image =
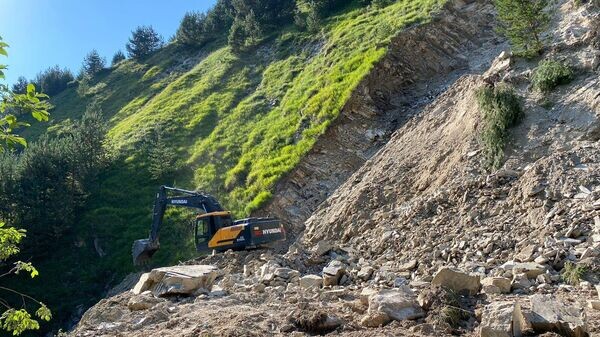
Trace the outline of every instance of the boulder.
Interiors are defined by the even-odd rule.
[[[536,294],[531,297],[531,314],[529,318],[532,326],[536,333],[541,333],[553,331],[558,332],[563,336],[572,337],[581,337],[588,336],[588,329],[584,309],[580,306],[574,303],[567,303],[560,300],[556,299],[554,295],[546,295]]]
[[[302,277],[301,276],[299,283],[300,287],[305,288],[303,289],[308,289],[312,288],[317,289],[321,287],[323,283],[323,278],[317,275],[306,275]]]
[[[483,293],[484,292],[487,294],[503,294],[510,293],[511,289],[511,280],[507,278],[501,277],[487,277],[481,281]]]
[[[600,300],[588,300],[588,305],[590,309],[599,310],[600,310]]]
[[[333,286],[338,285],[341,277],[345,272],[345,266],[341,261],[334,260],[329,263],[323,270],[323,286]]]
[[[209,292],[218,274],[216,267],[208,265],[184,265],[180,266],[167,267],[154,269],[149,273],[142,275],[133,290],[134,294],[139,294],[145,291],[150,290],[154,296],[183,295],[193,295],[202,292]]]
[[[368,305],[369,303],[369,297],[373,295],[377,294],[378,290],[373,288],[363,288],[359,296],[360,302],[364,305]]]
[[[481,287],[480,276],[478,275],[473,275],[465,272],[454,270],[443,266],[435,275],[431,283],[433,285],[439,285],[460,293],[467,293],[470,295],[474,295],[478,293]]]
[[[369,296],[369,301],[368,316],[375,317],[379,315],[379,313],[384,313],[392,319],[400,321],[403,320],[412,320],[420,318],[424,316],[424,310],[417,304],[415,294],[407,287],[401,287],[403,288],[389,289],[382,290]]]
[[[529,323],[523,314],[519,304],[509,301],[489,303],[483,310],[480,328],[480,337],[519,337],[523,335],[523,332],[529,329]]]

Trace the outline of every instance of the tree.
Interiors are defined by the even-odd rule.
[[[176,41],[182,44],[190,46],[194,46],[198,47],[204,45],[208,40],[205,31],[206,14],[197,12],[187,12],[184,16],[176,33]]]
[[[234,52],[239,52],[244,51],[257,44],[262,36],[263,35],[260,23],[258,22],[253,10],[249,10],[251,11],[243,17],[237,17],[232,25],[228,39],[228,41]]]
[[[347,5],[346,1],[338,0],[297,0],[296,5],[297,5],[296,12],[295,21],[298,26],[305,28],[312,32],[316,32],[321,26],[323,19],[342,6]]]
[[[27,80],[24,76],[19,76],[16,82],[13,84],[12,89],[13,92],[19,94],[25,94],[27,91],[27,86],[29,82]]]
[[[132,36],[126,46],[129,57],[139,59],[145,57],[149,55],[158,49],[163,46],[163,40],[161,36],[150,26],[139,26],[132,32]]]
[[[67,68],[62,69],[58,65],[49,68],[42,72],[38,73],[34,82],[42,91],[48,95],[53,96],[61,92],[66,89],[69,82],[73,81],[74,77],[70,70],[66,69]]]
[[[5,152],[17,145],[27,146],[25,139],[13,133],[15,128],[27,126],[27,124],[18,122],[16,116],[6,113],[7,109],[15,107],[31,112],[33,117],[38,120],[47,120],[49,115],[47,111],[48,105],[44,100],[48,97],[36,91],[34,84],[27,84],[26,93],[19,94],[8,90],[6,85],[0,85],[0,152]],[[51,312],[44,304],[25,294],[6,287],[0,286],[0,290],[21,297],[22,306],[18,309],[11,305],[5,300],[0,300],[5,309],[0,318],[0,324],[1,328],[10,332],[14,335],[21,335],[24,331],[39,329],[39,322],[26,310],[25,302],[33,302],[40,306],[35,313],[38,318],[47,321],[51,319]],[[0,221],[0,262],[7,265],[7,260],[19,252],[19,245],[26,234],[25,230],[7,227],[5,221]],[[31,263],[17,261],[12,264],[8,271],[2,274],[0,278],[24,272],[29,273],[32,278],[39,274]],[[7,44],[0,39],[0,55],[7,56]],[[0,65],[0,79],[4,79],[5,65]]]
[[[176,171],[176,154],[167,144],[163,137],[163,133],[160,127],[158,127],[154,133],[153,137],[148,140],[146,145],[148,150],[149,164],[148,169],[152,179],[159,181],[167,178]]]
[[[83,72],[89,76],[93,76],[105,68],[106,59],[100,56],[96,49],[91,50],[84,58],[82,66]]]
[[[547,28],[550,22],[550,15],[544,11],[548,3],[547,0],[496,0],[494,2],[500,21],[500,25],[496,28],[499,32],[507,37],[512,45],[514,54],[519,56],[528,57],[533,57],[540,54],[543,48],[543,42],[540,36],[543,31]]]
[[[122,51],[120,50],[118,50],[113,56],[111,63],[111,66],[115,66],[122,61],[126,59],[126,57]]]

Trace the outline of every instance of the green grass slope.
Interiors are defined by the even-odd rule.
[[[125,61],[97,76],[83,98],[72,87],[53,99],[54,109],[51,129],[56,130],[81,114],[89,102],[96,101],[100,104],[110,124],[109,143],[120,154],[119,159],[101,178],[97,191],[90,196],[87,207],[67,244],[60,247],[46,259],[37,262],[41,275],[33,289],[62,315],[78,304],[90,305],[110,281],[117,282],[124,274],[133,270],[130,255],[131,241],[148,235],[152,203],[157,186],[164,183],[192,189],[197,188],[213,194],[239,217],[259,208],[271,197],[274,184],[297,164],[337,116],[355,88],[384,55],[390,39],[408,25],[427,21],[432,11],[440,6],[442,0],[403,0],[385,8],[368,10],[351,5],[344,11],[328,19],[320,34],[309,34],[290,27],[274,33],[252,53],[238,56],[222,43],[216,42],[199,51],[183,50],[171,44],[144,62]],[[156,264],[173,263],[193,256],[191,233],[183,211],[174,209],[169,211],[161,236],[162,247],[155,259]],[[154,128],[160,128],[169,148],[177,154],[179,171],[167,181],[152,181],[148,172],[148,157],[140,150],[140,143]],[[32,136],[44,132],[39,125],[27,131]],[[100,246],[106,255],[100,258],[94,246]]]

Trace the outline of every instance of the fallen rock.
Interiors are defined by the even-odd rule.
[[[317,289],[321,287],[323,283],[323,278],[317,275],[306,275],[302,277],[301,277],[299,281],[300,288],[301,287],[305,289],[309,289],[312,288]]]
[[[588,300],[588,304],[589,308],[596,310],[600,310],[600,300]]]
[[[363,288],[359,296],[360,302],[364,305],[368,305],[369,303],[369,297],[373,295],[377,294],[378,290],[373,288]]]
[[[544,266],[534,262],[528,262],[520,263],[509,261],[504,264],[499,268],[501,268],[507,271],[512,271],[513,274],[522,273],[526,274],[528,279],[535,279],[538,275],[542,274],[547,270]]]
[[[192,295],[201,292],[208,293],[212,287],[214,281],[217,276],[217,268],[209,265],[184,265],[182,266],[176,266],[153,269],[150,273],[143,274],[133,290],[134,294],[138,294],[150,290],[154,296],[180,295]]]
[[[368,281],[371,277],[373,275],[374,269],[373,267],[369,266],[365,266],[360,269],[361,270],[357,273],[357,277],[362,280],[364,281]]]
[[[528,330],[530,326],[528,321],[523,314],[519,305],[511,301],[504,301],[500,302],[496,302],[486,305],[483,311],[480,329],[480,337],[518,337],[522,336],[524,331]]]
[[[378,312],[374,313],[370,313],[364,316],[361,320],[361,325],[365,326],[366,327],[372,327],[372,328],[381,326],[385,325],[390,322],[391,322],[392,319],[385,313],[381,312]]]
[[[484,292],[487,294],[505,294],[510,293],[511,289],[511,280],[507,278],[501,277],[487,277],[481,281],[483,293]]]
[[[329,263],[323,270],[323,286],[333,286],[338,285],[341,277],[345,272],[345,266],[341,261],[334,260]]]
[[[369,296],[369,301],[368,316],[373,317],[371,318],[380,316],[379,313],[384,313],[392,319],[400,321],[403,320],[412,320],[420,318],[424,316],[424,310],[417,304],[415,294],[407,287],[401,287],[403,288],[388,289],[382,290],[373,295]]]
[[[584,309],[575,303],[566,303],[557,299],[552,295],[546,295],[536,294],[531,297],[531,314],[529,318],[532,326],[536,333],[540,333],[553,331],[558,332],[562,335],[570,337],[581,337],[588,336],[588,329]]]
[[[143,294],[137,295],[130,298],[127,304],[128,308],[132,311],[138,311],[150,309],[160,302],[164,301],[164,299],[160,299],[153,296],[149,292]]]
[[[325,240],[320,240],[314,247],[313,251],[314,255],[319,256],[325,255],[327,253],[335,247],[332,244]]]
[[[454,270],[443,266],[435,275],[431,283],[433,285],[439,285],[457,292],[465,292],[470,295],[474,295],[478,293],[481,287],[480,276],[478,275],[473,275],[465,272]]]
[[[295,312],[290,318],[291,323],[300,330],[313,334],[322,334],[330,332],[336,329],[343,324],[342,320],[336,316],[327,313],[318,309],[314,310],[306,309],[299,312]]]

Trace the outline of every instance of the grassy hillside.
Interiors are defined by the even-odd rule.
[[[70,238],[72,243],[58,248],[48,259],[37,262],[42,276],[36,283],[46,290],[33,289],[53,307],[67,313],[78,303],[91,304],[110,281],[117,282],[124,274],[134,270],[129,257],[132,240],[148,236],[152,202],[157,186],[164,183],[192,189],[197,188],[215,195],[238,216],[243,216],[260,207],[272,196],[274,183],[295,166],[337,116],[353,90],[385,53],[387,42],[399,31],[409,25],[425,21],[442,0],[402,0],[386,8],[368,10],[351,4],[343,11],[329,18],[320,34],[310,34],[288,27],[271,35],[254,52],[237,56],[223,43],[215,42],[199,51],[187,50],[169,45],[144,62],[126,61],[96,77],[83,97],[72,87],[53,99],[54,109],[50,129],[57,130],[79,116],[93,100],[100,104],[110,124],[109,142],[121,158],[101,177],[98,189],[90,197],[87,208]],[[162,248],[154,261],[159,264],[173,263],[194,255],[190,233],[183,211],[172,209],[161,235]],[[143,139],[158,127],[171,150],[178,154],[177,174],[166,181],[153,181],[148,172],[148,156],[140,149]],[[39,125],[28,130],[30,136],[44,132]],[[100,258],[95,247],[99,246],[107,255]]]

